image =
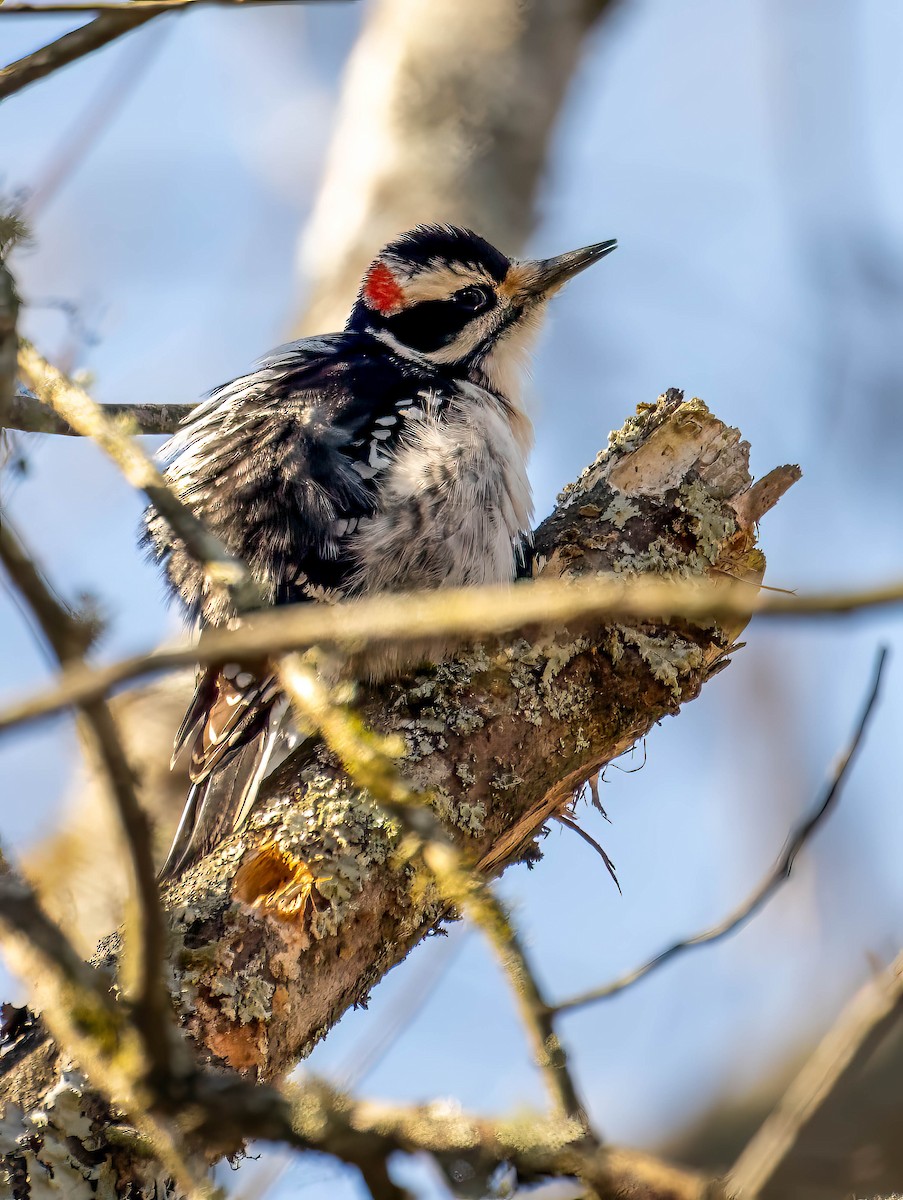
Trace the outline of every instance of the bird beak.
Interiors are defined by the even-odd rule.
[[[546,259],[519,263],[512,269],[517,278],[511,280],[520,298],[534,298],[547,296],[558,290],[571,278],[603,258],[617,248],[617,240],[612,239]]]

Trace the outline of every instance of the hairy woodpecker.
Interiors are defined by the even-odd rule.
[[[473,232],[446,226],[421,226],[388,244],[368,268],[344,332],[290,343],[263,359],[255,370],[212,392],[163,450],[167,479],[177,494],[251,570],[267,602],[278,604],[379,592],[507,582],[515,578],[529,539],[532,505],[526,465],[533,432],[519,395],[522,361],[549,297],[576,274],[616,248],[613,239],[542,261],[513,261]],[[162,878],[174,877],[245,821],[280,734],[286,707],[275,676],[264,664],[253,671],[233,665],[201,669],[194,697],[177,734],[173,759],[191,742],[191,790]],[[153,508],[148,510],[145,536],[173,591],[199,626],[222,625],[235,616],[225,596]]]

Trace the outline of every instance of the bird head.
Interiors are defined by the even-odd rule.
[[[400,355],[427,361],[456,375],[471,378],[510,394],[510,374],[537,329],[546,303],[569,279],[617,248],[614,239],[546,259],[521,261],[510,259],[477,234],[450,226],[420,226],[386,245],[367,270],[347,327],[374,335]]]

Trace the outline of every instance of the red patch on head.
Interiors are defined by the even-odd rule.
[[[363,296],[368,305],[386,316],[399,310],[405,305],[404,291],[387,265],[378,261],[370,269],[364,281]]]

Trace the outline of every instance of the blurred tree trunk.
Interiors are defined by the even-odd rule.
[[[311,292],[296,324],[299,334],[341,327],[364,270],[377,249],[397,233],[425,221],[469,226],[511,254],[520,250],[534,224],[537,197],[554,128],[588,33],[602,15],[618,7],[614,0],[430,0],[428,20],[421,0],[380,0],[373,7],[348,63],[337,125],[319,197],[302,242],[302,266],[311,281]]]

